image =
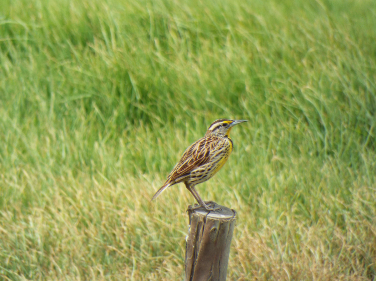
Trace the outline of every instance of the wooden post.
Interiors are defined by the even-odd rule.
[[[185,274],[185,281],[225,281],[229,256],[231,242],[236,219],[236,212],[226,207],[217,204],[213,202],[215,207],[220,207],[220,209],[213,211],[208,211],[201,207],[196,209],[192,209],[192,205],[188,207],[189,221],[189,232],[186,241]]]

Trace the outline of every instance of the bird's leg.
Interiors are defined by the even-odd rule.
[[[199,207],[203,206],[206,210],[207,206],[200,197],[197,193],[197,191],[192,187],[194,186],[191,186],[187,184],[186,183],[186,187],[191,193],[199,204],[199,206],[197,207]]]
[[[216,203],[213,201],[203,201],[200,197],[197,191],[194,187],[195,186],[191,186],[192,191],[195,193],[198,199],[199,200],[195,199],[207,210],[217,210],[222,208],[220,207],[215,207]],[[210,206],[215,206],[213,207],[208,207]],[[202,203],[199,202],[201,201]]]
[[[187,189],[190,191],[195,198],[199,204],[200,205],[196,207],[192,207],[192,210],[199,208],[202,206],[203,207],[208,211],[211,211],[216,210],[221,208],[219,207],[210,207],[205,203],[208,203],[209,205],[213,205],[215,206],[215,202],[211,201],[204,202],[199,195],[197,191],[194,187],[194,185],[192,186],[190,186],[186,184]]]
[[[190,186],[189,184],[185,183],[186,187],[191,193],[199,204],[200,206],[196,207],[197,208],[201,207],[201,206],[203,207],[207,210],[211,210],[210,209],[201,198],[198,194],[196,190],[195,191],[194,186]],[[191,209],[195,209],[196,208],[194,207]]]

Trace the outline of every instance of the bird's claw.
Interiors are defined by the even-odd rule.
[[[202,206],[205,210],[209,211],[213,211],[221,209],[221,206],[220,206],[216,203],[213,201],[208,201],[204,202],[204,205],[196,204],[194,204],[196,205],[190,208],[191,210],[195,210],[201,208]]]

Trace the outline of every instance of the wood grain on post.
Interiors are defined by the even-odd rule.
[[[191,205],[188,209],[190,226],[186,242],[185,273],[185,281],[225,281],[229,256],[231,242],[236,219],[236,212],[226,207],[214,203],[216,208],[220,206],[220,209],[213,211],[208,211],[201,207],[193,210]]]

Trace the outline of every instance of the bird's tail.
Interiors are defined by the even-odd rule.
[[[166,188],[172,185],[173,184],[168,183],[166,184],[164,184],[155,194],[152,198],[151,201],[155,200]]]

